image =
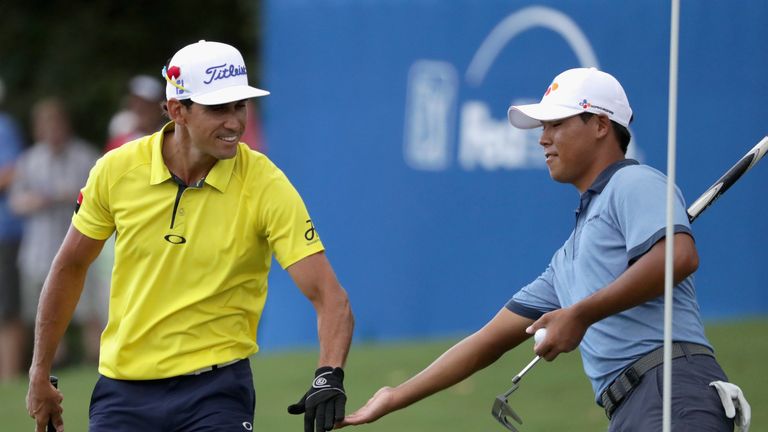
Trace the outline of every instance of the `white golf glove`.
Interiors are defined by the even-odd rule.
[[[745,398],[741,389],[736,385],[731,383],[720,381],[712,381],[709,385],[715,387],[720,398],[728,418],[734,418],[735,425],[743,432],[748,432],[751,419],[751,407]]]

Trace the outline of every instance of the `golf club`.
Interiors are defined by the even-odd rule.
[[[492,414],[495,419],[509,430],[515,432],[519,432],[510,419],[522,424],[522,419],[511,407],[508,403],[507,399],[519,386],[519,382],[526,373],[539,361],[541,357],[537,355],[516,375],[512,379],[512,387],[503,394],[496,397],[492,409]],[[546,337],[546,329],[543,328],[536,331],[534,338],[536,345]]]

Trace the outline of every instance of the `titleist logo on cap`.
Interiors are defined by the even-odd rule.
[[[233,65],[229,65],[225,64],[208,67],[205,72],[208,77],[204,82],[204,84],[209,84],[214,81],[247,74],[246,66],[242,65],[238,66]]]

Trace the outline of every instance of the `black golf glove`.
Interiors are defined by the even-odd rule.
[[[310,388],[298,403],[288,406],[288,411],[291,415],[304,413],[304,432],[327,431],[333,429],[335,423],[342,420],[345,414],[346,395],[343,386],[344,373],[342,369],[325,366],[316,370],[314,380]],[[312,425],[316,424],[316,430]]]

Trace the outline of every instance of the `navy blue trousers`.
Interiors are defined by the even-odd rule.
[[[89,413],[89,432],[168,432],[251,431],[255,405],[255,394],[249,360],[245,359],[234,364],[198,375],[173,377],[165,379],[137,381],[117,380],[101,376],[93,390]]]
[[[708,385],[712,381],[720,380],[727,382],[727,377],[713,357],[702,355],[692,355],[673,359],[672,366],[671,429],[675,432],[731,432],[735,429],[733,419],[726,418],[724,409],[715,388]],[[613,413],[608,432],[651,432],[662,431],[663,421],[663,364],[645,373],[639,383]]]

